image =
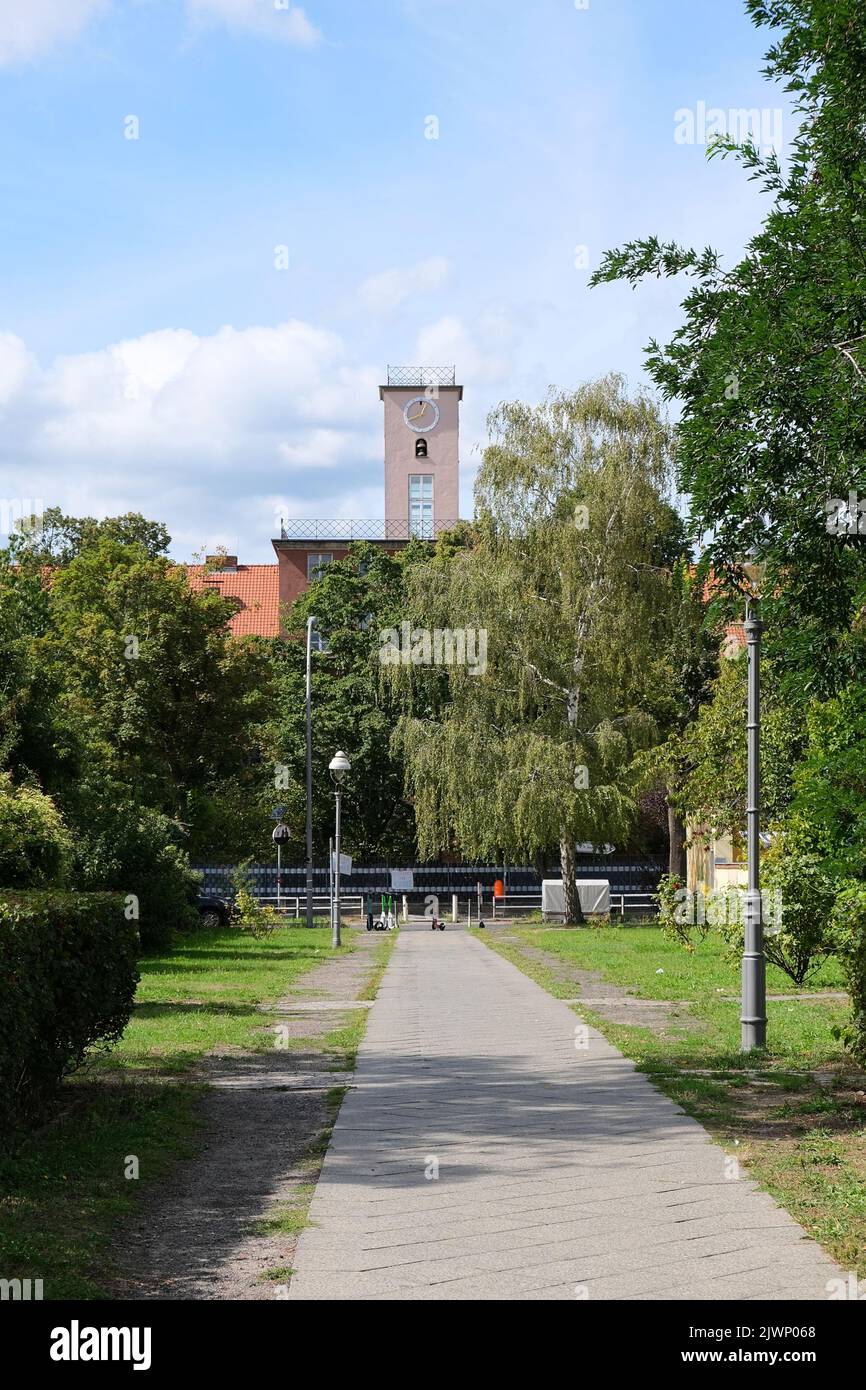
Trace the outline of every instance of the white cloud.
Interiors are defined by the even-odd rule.
[[[345,462],[350,447],[356,458],[374,458],[381,455],[381,445],[377,448],[370,436],[329,428],[319,428],[298,433],[290,440],[282,442],[278,447],[279,456],[293,469],[331,469]]]
[[[35,363],[21,339],[9,332],[0,332],[0,413],[5,404],[20,392],[27,378],[35,368]]]
[[[477,335],[470,334],[458,316],[446,316],[421,330],[417,339],[415,360],[424,365],[456,365],[458,380],[472,379],[477,382],[497,382],[509,375],[510,363],[502,349],[511,342],[512,333],[506,317],[496,314],[479,320]]]
[[[107,0],[0,0],[0,66],[29,61],[40,56],[57,44],[75,38],[93,17],[107,7]]]
[[[179,543],[199,525],[203,536],[232,525],[245,528],[237,543],[248,558],[267,558],[274,490],[291,476],[293,488],[317,514],[336,505],[346,477],[354,490],[381,489],[381,408],[376,367],[349,364],[339,335],[297,320],[271,327],[223,328],[205,337],[183,329],[165,329],[89,352],[61,357],[43,368],[14,333],[0,333],[0,471],[5,496],[37,497],[70,513],[104,515],[133,509],[166,521]],[[320,470],[335,470],[330,501],[320,501]]]
[[[109,8],[110,0],[0,0],[0,67],[23,63],[39,58],[59,44],[76,38],[92,19]],[[311,47],[323,37],[301,6],[291,4],[289,0],[186,0],[187,10],[193,18],[203,23],[221,23],[232,30],[249,32],[298,46]]]
[[[202,21],[219,22],[234,30],[243,30],[299,46],[312,46],[322,38],[321,32],[309,21],[304,9],[285,0],[188,0],[189,10],[194,17]]]
[[[429,292],[440,288],[450,276],[451,264],[445,257],[435,256],[408,267],[393,269],[371,276],[360,285],[359,296],[364,307],[375,313],[389,313],[415,294]]]

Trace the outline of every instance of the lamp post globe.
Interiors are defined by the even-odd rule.
[[[345,780],[351,768],[350,762],[346,754],[340,750],[335,755],[332,759],[329,765],[329,771],[336,786],[340,787]]]

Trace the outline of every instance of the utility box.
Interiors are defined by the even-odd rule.
[[[605,879],[579,879],[576,884],[582,912],[587,916],[608,914],[610,910],[610,881]],[[562,880],[542,880],[542,915],[545,920],[564,920],[565,914],[564,891]]]

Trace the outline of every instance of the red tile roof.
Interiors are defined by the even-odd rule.
[[[210,588],[218,590],[223,596],[239,599],[242,605],[230,622],[232,634],[237,637],[252,635],[271,637],[278,635],[280,626],[279,603],[279,566],[275,564],[238,565],[236,569],[207,571],[203,565],[186,565],[190,586],[195,589]]]

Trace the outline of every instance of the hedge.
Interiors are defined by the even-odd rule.
[[[113,1043],[120,1037],[130,1017],[138,978],[137,959],[139,944],[135,922],[126,921],[123,898],[119,894],[42,891],[19,892],[0,890],[0,1123],[4,1126],[33,1122],[44,1115],[62,1077],[80,1066],[89,1048],[97,1042]]]

